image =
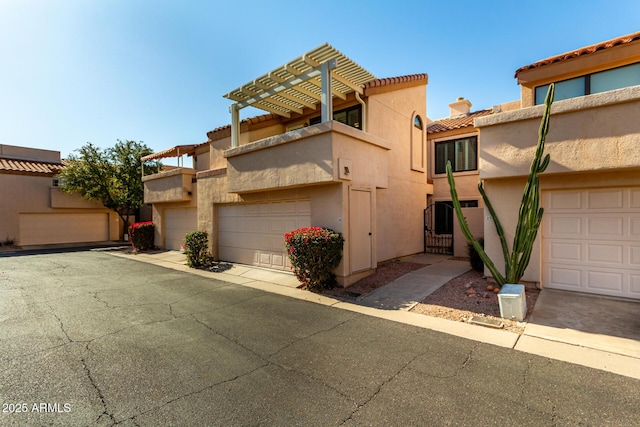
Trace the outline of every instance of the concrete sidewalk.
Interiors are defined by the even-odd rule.
[[[525,331],[523,335],[508,331],[483,327],[415,313],[408,311],[416,304],[445,283],[470,269],[468,262],[451,260],[447,255],[418,254],[403,260],[428,265],[404,276],[351,303],[298,289],[299,283],[291,273],[250,266],[225,263],[223,272],[211,272],[187,267],[184,254],[176,251],[166,251],[132,254],[103,249],[113,255],[225,281],[274,293],[441,332],[452,335],[581,365],[640,379],[640,319],[637,315],[640,310],[640,303],[608,299],[606,310],[602,305],[602,297],[546,290],[541,292],[531,317],[526,320]],[[580,329],[575,322],[586,325]],[[589,324],[599,326],[591,328]]]

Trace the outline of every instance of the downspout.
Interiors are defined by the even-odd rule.
[[[362,131],[366,132],[367,128],[367,114],[366,104],[361,98],[359,92],[355,91],[355,96],[358,101],[362,106]]]

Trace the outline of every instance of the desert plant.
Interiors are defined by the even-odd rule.
[[[183,246],[187,260],[187,265],[192,268],[196,268],[206,266],[211,260],[208,249],[208,233],[205,231],[193,231],[195,232],[190,232],[185,235],[185,242]]]
[[[303,284],[305,289],[316,291],[332,287],[335,283],[335,275],[332,271],[340,264],[344,240],[341,234],[330,229],[318,227],[310,227],[308,228],[301,228],[285,234],[285,244],[292,266],[293,271],[298,280]]]
[[[13,245],[15,243],[15,239],[7,237],[2,243],[2,245],[9,246]]]
[[[132,245],[135,249],[141,251],[151,249],[154,247],[154,226],[153,222],[149,221],[147,222],[141,222],[135,223],[130,226],[128,231],[131,239]]]
[[[484,268],[484,263],[481,257],[475,248],[473,244],[468,242],[468,246],[467,248],[471,267],[476,271],[482,272]],[[484,240],[485,239],[481,238],[477,240],[484,249]]]
[[[538,141],[527,182],[524,188],[516,229],[511,252],[508,246],[503,228],[484,190],[482,180],[478,185],[478,189],[493,220],[502,248],[505,265],[505,274],[500,273],[494,263],[486,253],[478,240],[474,238],[463,215],[456,190],[450,161],[447,165],[446,169],[453,205],[463,233],[468,242],[472,244],[500,287],[506,283],[519,283],[529,262],[534,242],[542,219],[543,209],[539,206],[540,198],[539,179],[538,175],[546,170],[550,162],[549,154],[543,157],[545,141],[549,128],[550,111],[554,95],[554,84],[551,84],[546,95],[544,111],[538,134]]]

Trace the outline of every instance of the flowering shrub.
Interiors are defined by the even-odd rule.
[[[341,234],[329,229],[318,227],[301,228],[285,234],[285,244],[292,266],[293,271],[298,280],[304,285],[305,289],[317,291],[323,288],[332,287],[335,283],[335,275],[333,271],[339,264],[342,258],[342,251],[344,240]]]
[[[193,231],[195,232],[190,232],[185,235],[185,243],[183,246],[187,260],[187,265],[192,268],[202,267],[207,265],[211,258],[208,251],[208,235],[206,231]]]
[[[129,228],[128,232],[134,249],[141,251],[154,248],[154,225],[152,221],[147,222],[140,222],[132,224]]]

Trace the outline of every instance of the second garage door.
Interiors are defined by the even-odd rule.
[[[185,234],[197,230],[197,212],[196,208],[184,208],[180,209],[165,209],[164,213],[165,229],[165,249],[180,250],[184,241]]]
[[[296,200],[265,203],[233,205],[223,205],[218,208],[218,242],[219,256],[221,260],[278,269],[289,269],[290,264],[285,252],[284,241],[284,234],[297,228],[310,226],[310,200]]]
[[[63,243],[96,242],[109,240],[109,218],[107,213],[43,213],[39,214],[19,214],[19,244],[24,245],[59,244]]]
[[[546,192],[543,196],[544,213],[542,231],[543,252],[542,273],[542,283],[545,287],[636,299],[640,299],[640,188],[609,188],[603,189]]]

